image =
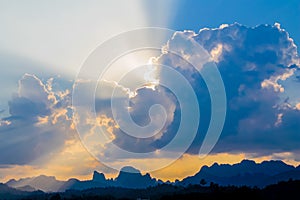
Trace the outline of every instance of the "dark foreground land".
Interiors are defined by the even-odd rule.
[[[63,193],[44,193],[40,191],[32,193],[25,193],[14,191],[8,191],[0,193],[0,199],[4,199],[45,200],[57,200],[64,199],[68,200],[98,199],[108,200],[121,199],[125,200],[138,199],[162,199],[160,200],[169,199],[218,199],[224,198],[227,199],[298,199],[300,195],[300,180],[290,180],[285,182],[279,182],[278,184],[270,185],[262,189],[244,186],[240,187],[232,186],[220,186],[217,184],[212,183],[205,185],[190,185],[187,187],[176,186],[165,184],[159,185],[154,187],[150,187],[146,189],[129,189],[113,187],[103,188],[97,188],[80,191],[76,190],[69,190]]]

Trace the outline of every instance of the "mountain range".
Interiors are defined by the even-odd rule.
[[[118,176],[114,179],[106,179],[104,174],[94,171],[93,176],[91,180],[86,180],[82,181],[74,178],[72,178],[66,181],[61,181],[57,180],[54,176],[49,176],[41,175],[36,177],[30,178],[23,178],[19,180],[12,179],[5,183],[7,186],[24,191],[29,191],[40,190],[46,192],[63,192],[70,189],[79,190],[83,190],[91,188],[117,187],[138,189],[139,188],[146,188],[150,186],[154,186],[163,181],[152,178],[149,173],[142,175],[140,171],[132,167],[127,166],[122,168]]]
[[[187,177],[180,181],[170,182],[165,182],[176,186],[201,185],[207,185],[211,183],[218,184],[222,186],[234,185],[235,186],[255,186],[261,188],[271,184],[274,184],[280,181],[286,181],[291,179],[300,180],[300,165],[296,167],[287,164],[281,161],[264,161],[261,163],[256,163],[250,160],[244,160],[239,163],[231,165],[227,164],[218,164],[216,163],[211,166],[203,166],[197,174]],[[67,190],[84,190],[94,188],[116,187],[140,189],[163,184],[164,182],[151,177],[148,173],[143,175],[140,171],[132,167],[124,167],[115,179],[107,179],[104,174],[94,171],[92,179],[83,181],[72,178],[66,181],[59,181],[53,176],[47,176],[43,175],[31,178],[25,178],[18,180],[10,180],[2,185],[20,191],[25,191],[30,192],[38,190],[46,192],[63,192]]]
[[[185,186],[191,184],[199,184],[202,179],[208,183],[212,182],[224,186],[230,185],[239,186],[244,186],[242,185],[251,186],[264,187],[271,184],[274,184],[280,181],[286,181],[290,179],[295,179],[300,180],[300,166],[296,167],[287,164],[281,161],[264,161],[261,163],[256,163],[250,160],[244,160],[241,162],[233,165],[225,164],[220,165],[216,163],[209,167],[207,166],[203,166],[200,171],[193,176],[188,177],[182,180],[177,182],[177,184]]]

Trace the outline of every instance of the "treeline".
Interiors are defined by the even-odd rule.
[[[202,185],[190,185],[186,187],[176,186],[165,184],[159,185],[154,187],[150,187],[146,189],[130,189],[113,187],[105,188],[97,188],[80,191],[74,190],[69,190],[63,193],[41,194],[24,197],[21,199],[28,200],[77,200],[92,199],[111,200],[120,199],[118,200],[147,199],[155,200],[182,199],[194,200],[203,199],[217,199],[221,198],[230,199],[256,199],[254,200],[263,199],[291,199],[300,195],[300,181],[292,180],[284,182],[279,182],[278,184],[270,185],[262,189],[256,187],[240,186],[242,187],[232,186],[220,186],[217,184],[213,183]]]

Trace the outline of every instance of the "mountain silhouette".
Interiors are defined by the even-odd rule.
[[[105,175],[102,173],[100,173],[96,171],[94,171],[92,180],[96,182],[105,182],[106,180]]]
[[[239,163],[231,165],[227,164],[219,164],[215,163],[209,167],[210,166],[203,166],[197,174],[187,177],[181,181],[177,181],[174,183],[168,181],[164,182],[151,177],[148,173],[143,175],[139,170],[129,166],[123,167],[115,179],[107,179],[104,174],[94,171],[93,175],[91,180],[86,180],[82,181],[77,179],[72,178],[66,181],[58,181],[55,177],[42,175],[37,177],[29,178],[25,178],[18,180],[12,179],[6,183],[7,186],[29,192],[36,190],[40,190],[46,192],[63,192],[67,190],[85,190],[93,188],[101,188],[114,187],[136,189],[143,189],[152,186],[156,186],[162,184],[166,184],[184,187],[191,185],[207,185],[212,182],[221,186],[226,186],[230,185],[235,186],[256,186],[261,188],[267,185],[274,184],[280,181],[286,181],[291,179],[300,180],[300,166],[296,167],[287,164],[281,161],[264,161],[261,163],[256,163],[250,160],[244,160]]]
[[[62,181],[58,181],[54,176],[50,176],[40,175],[41,176],[31,178],[27,178],[21,179],[17,181],[13,179],[7,182],[6,185],[7,185],[14,188],[21,188],[24,190],[26,189],[25,185],[29,189],[28,185],[29,186],[31,187],[30,190],[25,190],[27,191],[31,191],[32,189],[33,188],[37,190],[41,190],[45,192],[53,192],[60,191],[60,189],[64,184],[66,182]]]
[[[188,199],[192,200],[197,199],[275,199],[295,199],[299,193],[300,184],[300,180],[289,180],[287,181],[281,181],[275,184],[269,185],[263,188],[244,186],[236,187],[238,186],[219,186],[218,184],[212,183],[207,186],[199,185],[190,185],[186,187],[181,186],[177,186],[173,184],[161,184],[154,187],[139,189],[115,187],[97,188],[92,188],[84,190],[67,190],[66,192],[54,193],[45,193],[41,191],[26,192],[11,188],[4,184],[0,184],[0,199],[42,199],[46,200],[75,199],[149,199]]]
[[[24,185],[26,186],[18,187],[16,189],[21,191],[32,192],[36,191],[38,190],[28,185]]]
[[[93,174],[92,180],[88,180],[82,181],[73,178],[64,183],[62,187],[60,187],[59,191],[63,191],[71,189],[76,190],[83,190],[91,188],[103,188],[111,186],[114,186],[114,181],[110,179],[106,179],[104,174],[96,171],[94,171]]]
[[[250,160],[244,160],[241,162],[233,165],[225,164],[220,165],[216,163],[209,167],[207,166],[203,166],[198,173],[193,176],[187,177],[176,184],[185,186],[191,184],[199,184],[202,179],[209,183],[210,182],[216,183],[224,186],[229,185],[242,186],[242,185],[263,187],[269,184],[276,183],[279,181],[283,181],[298,176],[299,178],[298,173],[300,172],[299,167],[295,168],[294,166],[288,165],[281,161],[264,161],[261,163],[256,163]]]
[[[140,171],[132,167],[127,166],[122,168],[118,176],[115,180],[116,184],[116,186],[128,188],[147,188],[147,187],[156,185],[156,179],[151,178],[150,174],[146,173],[148,174],[142,175],[140,172]]]
[[[8,186],[5,184],[0,183],[0,199],[24,199],[25,196],[32,195],[39,195],[44,193],[41,191],[37,191],[31,192],[23,191],[25,188],[29,190],[30,188],[30,190],[35,189],[29,186],[24,186],[24,188],[20,188],[16,189],[17,188],[12,188]]]
[[[41,175],[37,177],[29,178],[25,178],[18,180],[12,179],[5,183],[7,186],[26,191],[30,192],[36,190],[40,190],[46,192],[63,192],[70,189],[77,190],[83,190],[91,188],[119,187],[126,188],[145,188],[157,185],[157,181],[148,174],[142,175],[140,171],[132,167],[127,166],[122,168],[118,176],[114,179],[106,179],[104,174],[94,171],[93,175],[91,180],[87,180],[81,181],[77,179],[72,178],[66,181],[62,181],[56,180],[56,178],[52,176]]]

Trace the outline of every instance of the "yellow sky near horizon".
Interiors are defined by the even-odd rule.
[[[0,174],[8,174],[4,177],[0,177],[0,181],[4,183],[11,179],[17,179],[28,177],[34,177],[40,175],[55,176],[57,180],[67,180],[70,178],[76,178],[80,180],[92,180],[93,171],[103,172],[103,166],[88,153],[89,152],[74,152],[78,155],[76,158],[66,159],[62,158],[57,158],[43,166],[26,165],[22,166],[20,165],[12,166],[9,168],[0,168]],[[233,164],[238,163],[245,159],[254,160],[257,164],[265,160],[274,160],[271,156],[251,158],[244,154],[219,153],[219,154],[208,155],[201,159],[196,155],[185,154],[179,159],[170,165],[159,170],[150,172],[150,175],[155,178],[165,181],[175,181],[176,179],[181,180],[186,177],[196,174],[204,165],[209,166],[213,165],[214,163],[223,164]],[[118,176],[118,171],[108,171],[104,172],[106,178],[114,178]],[[286,163],[297,167],[300,163],[293,160],[282,160]],[[153,160],[149,159],[143,159],[143,162],[148,163],[153,163]],[[158,164],[158,160],[154,161]],[[144,175],[146,172],[142,172]]]

